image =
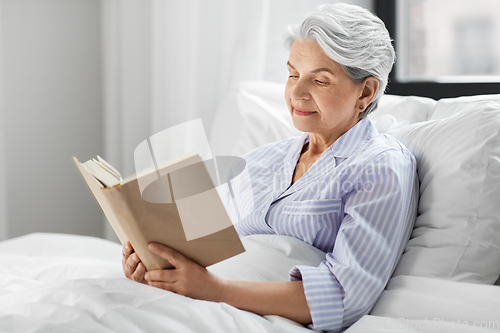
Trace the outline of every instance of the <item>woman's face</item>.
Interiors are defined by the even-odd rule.
[[[339,64],[329,58],[315,41],[303,40],[297,40],[292,44],[288,63],[289,77],[287,81],[285,92],[286,103],[291,114],[295,127],[301,131],[319,135],[322,140],[331,144],[343,134],[357,123],[359,113],[365,109],[366,105],[360,110],[363,100],[363,85],[356,85],[344,71]]]

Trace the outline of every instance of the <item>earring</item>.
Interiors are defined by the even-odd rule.
[[[361,111],[363,109],[363,105],[360,105],[359,108]]]

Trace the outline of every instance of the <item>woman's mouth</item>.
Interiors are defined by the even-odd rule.
[[[303,109],[295,108],[293,108],[294,113],[299,116],[308,116],[313,114],[317,112],[314,111],[311,111]]]

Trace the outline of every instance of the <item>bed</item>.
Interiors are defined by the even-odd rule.
[[[500,330],[500,156],[500,94],[436,100],[420,97],[408,97],[385,95],[378,109],[370,117],[379,131],[395,136],[413,152],[417,159],[420,184],[420,201],[415,227],[403,255],[386,288],[370,313],[348,328],[345,332],[492,332]],[[36,233],[0,242],[0,332],[13,332],[314,332],[308,328],[278,316],[259,316],[224,304],[195,300],[127,280],[121,271],[121,246],[111,241],[85,236]],[[227,98],[218,111],[212,125],[210,143],[213,155],[239,155],[264,144],[299,134],[290,122],[283,99],[284,85],[261,81],[241,83]],[[254,280],[288,280],[288,270],[296,264],[318,265],[325,253],[291,237],[267,235],[256,235],[244,238],[245,253],[208,268],[215,273],[227,278]]]

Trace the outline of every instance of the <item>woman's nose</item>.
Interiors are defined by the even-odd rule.
[[[299,79],[294,86],[291,92],[290,96],[292,100],[298,100],[296,101],[303,100],[307,100],[311,97],[307,84],[303,82]]]

